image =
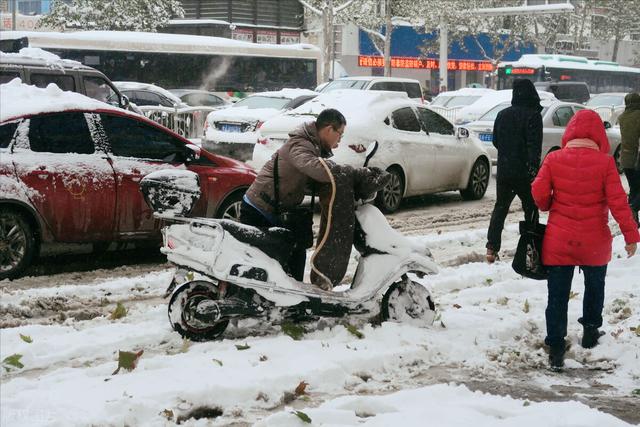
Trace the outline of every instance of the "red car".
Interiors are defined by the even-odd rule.
[[[48,109],[46,113],[19,115],[0,121],[0,279],[17,277],[38,254],[41,243],[54,242],[106,244],[112,242],[160,240],[159,223],[145,202],[138,184],[146,174],[160,169],[175,168],[187,169],[199,173],[202,197],[191,214],[195,216],[218,217],[237,217],[242,196],[257,174],[252,169],[237,161],[209,153],[169,130],[141,116],[114,108],[87,109],[81,102],[79,109],[68,109],[68,101],[63,108]]]

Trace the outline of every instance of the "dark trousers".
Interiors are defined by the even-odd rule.
[[[501,237],[507,215],[511,204],[516,196],[521,200],[526,220],[533,222],[537,222],[539,213],[531,194],[531,185],[528,181],[512,182],[504,181],[497,181],[497,199],[491,217],[488,233],[486,247],[497,252],[501,249]]]
[[[575,266],[548,266],[548,301],[545,313],[547,332],[545,343],[550,346],[564,345],[564,339],[567,334],[567,321],[568,303]],[[584,274],[584,282],[585,288],[583,302],[583,316],[578,320],[583,326],[598,328],[602,325],[602,313],[604,298],[605,278],[608,265],[602,266],[584,266],[580,267]]]
[[[243,201],[241,205],[240,216],[240,222],[247,225],[265,228],[277,226],[271,222],[260,212],[250,205]],[[287,265],[283,265],[283,268],[294,278],[299,281],[303,281],[306,258],[306,249],[294,249]]]
[[[631,208],[634,213],[634,217],[637,218],[637,214],[640,209],[640,170],[636,169],[624,169],[624,173],[626,177],[629,184],[629,204]]]

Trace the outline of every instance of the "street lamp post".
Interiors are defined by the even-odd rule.
[[[16,25],[17,11],[18,5],[17,1],[19,0],[13,0],[12,15],[12,30],[16,31]]]

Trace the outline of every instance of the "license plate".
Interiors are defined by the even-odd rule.
[[[242,132],[242,129],[240,125],[232,124],[221,124],[220,126],[220,130],[224,132]]]
[[[493,138],[493,135],[490,133],[481,133],[480,136],[480,140],[484,142],[492,142]]]

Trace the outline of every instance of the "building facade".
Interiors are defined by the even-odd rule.
[[[223,37],[257,43],[284,44],[300,43],[304,24],[304,15],[303,6],[296,0],[181,0],[185,14],[184,18],[171,20],[168,27],[164,28],[162,32]]]

